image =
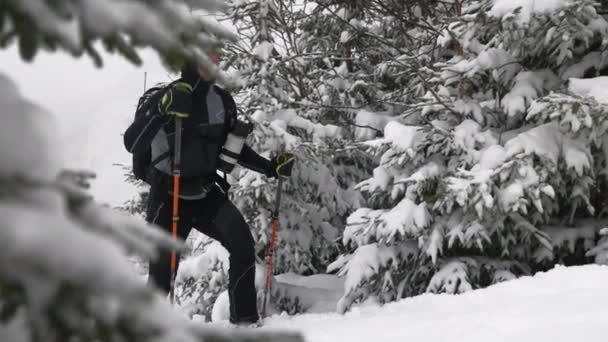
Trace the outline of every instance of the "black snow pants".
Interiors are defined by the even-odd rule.
[[[230,320],[234,323],[252,323],[258,321],[257,302],[255,283],[255,249],[253,237],[248,226],[240,212],[222,191],[215,185],[204,199],[192,200],[180,200],[179,207],[178,237],[186,239],[192,227],[219,242],[230,252],[229,263],[229,282]],[[159,190],[152,187],[148,201],[147,216],[147,221],[158,225],[171,234],[172,228],[172,197],[165,191]],[[161,252],[158,259],[150,263],[150,268],[148,282],[155,285],[167,293],[170,289],[171,271],[170,266],[171,252]],[[179,263],[179,254],[176,261]]]

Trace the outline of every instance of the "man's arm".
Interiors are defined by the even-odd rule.
[[[271,161],[261,156],[247,145],[245,143],[238,158],[238,164],[246,168],[263,174],[272,178],[272,173],[273,165]],[[229,102],[229,108],[233,109],[229,111],[228,130],[232,131],[235,127],[237,123],[237,118],[236,103],[231,95],[220,87],[219,90],[225,98],[227,98]]]
[[[257,153],[247,145],[245,143],[238,158],[238,164],[249,169],[263,174],[271,178],[282,177],[289,177],[295,160],[292,154],[282,154],[270,160],[263,157]],[[236,105],[233,98],[227,92],[225,94],[231,102],[233,109],[228,126],[230,130],[234,129],[237,121],[236,109]]]
[[[277,177],[287,178],[291,176],[293,166],[295,162],[295,156],[290,153],[282,153],[275,157],[269,160],[259,155],[248,146],[244,144],[239,160],[239,164],[247,168],[265,175],[272,178],[279,178]]]
[[[272,176],[273,165],[271,161],[261,156],[248,146],[244,145],[242,150],[240,156],[238,163],[242,166],[254,171],[258,172],[270,177]]]

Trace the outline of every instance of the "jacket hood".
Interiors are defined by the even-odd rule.
[[[195,84],[198,79],[200,78],[198,74],[196,65],[192,63],[186,63],[183,68],[182,66],[181,73],[181,79],[189,83],[190,84]]]

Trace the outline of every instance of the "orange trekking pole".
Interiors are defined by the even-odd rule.
[[[175,133],[174,152],[173,175],[173,208],[172,231],[173,239],[177,240],[177,234],[179,218],[179,201],[180,179],[181,148],[182,128],[182,123],[181,119],[176,117],[175,120]],[[174,303],[174,294],[177,265],[177,254],[175,250],[173,250],[171,256],[171,273],[170,296],[171,305]]]
[[[276,198],[275,209],[272,215],[272,230],[271,241],[269,246],[268,261],[266,268],[266,272],[265,285],[262,308],[262,317],[266,317],[266,307],[268,298],[268,294],[271,286],[271,281],[273,261],[274,248],[276,240],[276,236],[278,228],[279,220],[279,215],[281,195],[283,181],[282,177],[279,177]]]

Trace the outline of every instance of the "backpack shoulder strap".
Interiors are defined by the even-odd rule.
[[[227,132],[231,131],[236,123],[237,119],[237,109],[236,104],[233,97],[231,96],[229,92],[222,88],[214,84],[214,88],[221,98],[223,103],[225,112],[226,112],[226,116],[225,125]]]

